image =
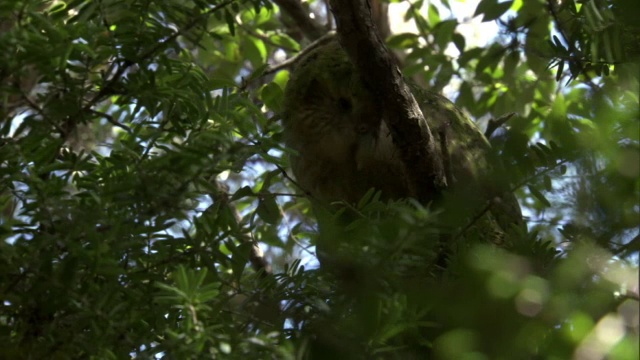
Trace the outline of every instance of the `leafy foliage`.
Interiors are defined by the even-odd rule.
[[[524,357],[591,357],[619,359],[638,358],[638,288],[640,132],[638,73],[640,35],[631,0],[545,1],[480,1],[475,14],[499,23],[500,34],[486,46],[477,46],[461,32],[462,21],[453,17],[454,1],[431,2],[422,12],[423,1],[412,1],[404,17],[417,26],[417,32],[393,34],[387,42],[402,57],[404,74],[435,90],[443,90],[482,125],[497,126],[491,139],[499,172],[495,179],[510,182],[528,216],[529,233],[517,235],[509,251],[486,245],[462,246],[444,273],[431,266],[437,257],[439,234],[460,229],[442,229],[436,210],[409,202],[382,203],[372,191],[354,209],[356,220],[333,235],[344,238],[341,251],[352,266],[337,276],[317,268],[312,252],[317,233],[308,202],[286,173],[288,149],[282,147],[279,119],[288,72],[274,66],[309,44],[290,16],[266,0],[163,1],[137,0],[70,1],[18,0],[0,3],[0,263],[0,338],[5,358],[329,358],[406,358],[410,356],[507,358],[516,353]],[[273,276],[249,269],[253,239],[262,246],[275,270]],[[327,19],[324,5],[319,0],[302,8],[317,20]]]

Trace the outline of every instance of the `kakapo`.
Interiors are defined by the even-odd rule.
[[[375,103],[373,95],[362,80],[366,74],[359,74],[335,37],[306,52],[296,61],[285,91],[283,119],[285,144],[296,152],[291,158],[291,166],[298,183],[311,197],[313,202],[327,204],[338,201],[357,203],[371,187],[379,191],[383,199],[398,199],[416,196],[408,183],[404,164],[385,123],[384,116],[390,116]],[[521,211],[515,195],[494,183],[489,155],[491,148],[489,142],[475,124],[451,102],[441,95],[422,88],[409,82],[412,91],[438,145],[443,139],[447,146],[437,146],[440,157],[445,150],[453,182],[449,190],[465,200],[465,206],[471,207],[469,215],[477,214],[482,218],[477,222],[488,241],[500,244],[506,231],[513,225],[523,226]]]

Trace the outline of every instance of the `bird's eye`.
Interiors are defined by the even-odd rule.
[[[339,109],[345,112],[350,112],[352,108],[352,104],[350,100],[346,98],[342,97],[341,97],[339,98],[338,99],[338,105]]]

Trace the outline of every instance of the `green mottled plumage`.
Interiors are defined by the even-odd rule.
[[[396,199],[415,195],[408,183],[404,165],[384,121],[384,110],[377,106],[370,92],[335,39],[312,50],[298,60],[285,91],[283,122],[286,144],[298,153],[291,160],[293,171],[300,185],[317,201],[328,203],[341,200],[356,204],[371,187],[381,191],[384,199]],[[491,179],[491,165],[488,161],[489,142],[472,122],[444,96],[410,85],[438,145],[442,135],[447,146],[437,146],[441,155],[444,149],[454,182],[450,185],[454,199],[463,199],[466,215],[471,218],[479,213],[493,199],[495,204],[468,230],[482,233],[481,237],[495,243],[500,243],[507,228],[512,224],[522,225],[520,208],[513,194],[501,192]]]

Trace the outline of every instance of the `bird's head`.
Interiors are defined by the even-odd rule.
[[[351,63],[336,39],[311,50],[297,61],[285,91],[284,115],[283,120],[289,145],[300,152],[302,148],[317,144],[325,148],[333,149],[338,152],[346,151],[365,136],[377,132],[382,118],[370,90],[366,88],[361,76]]]

